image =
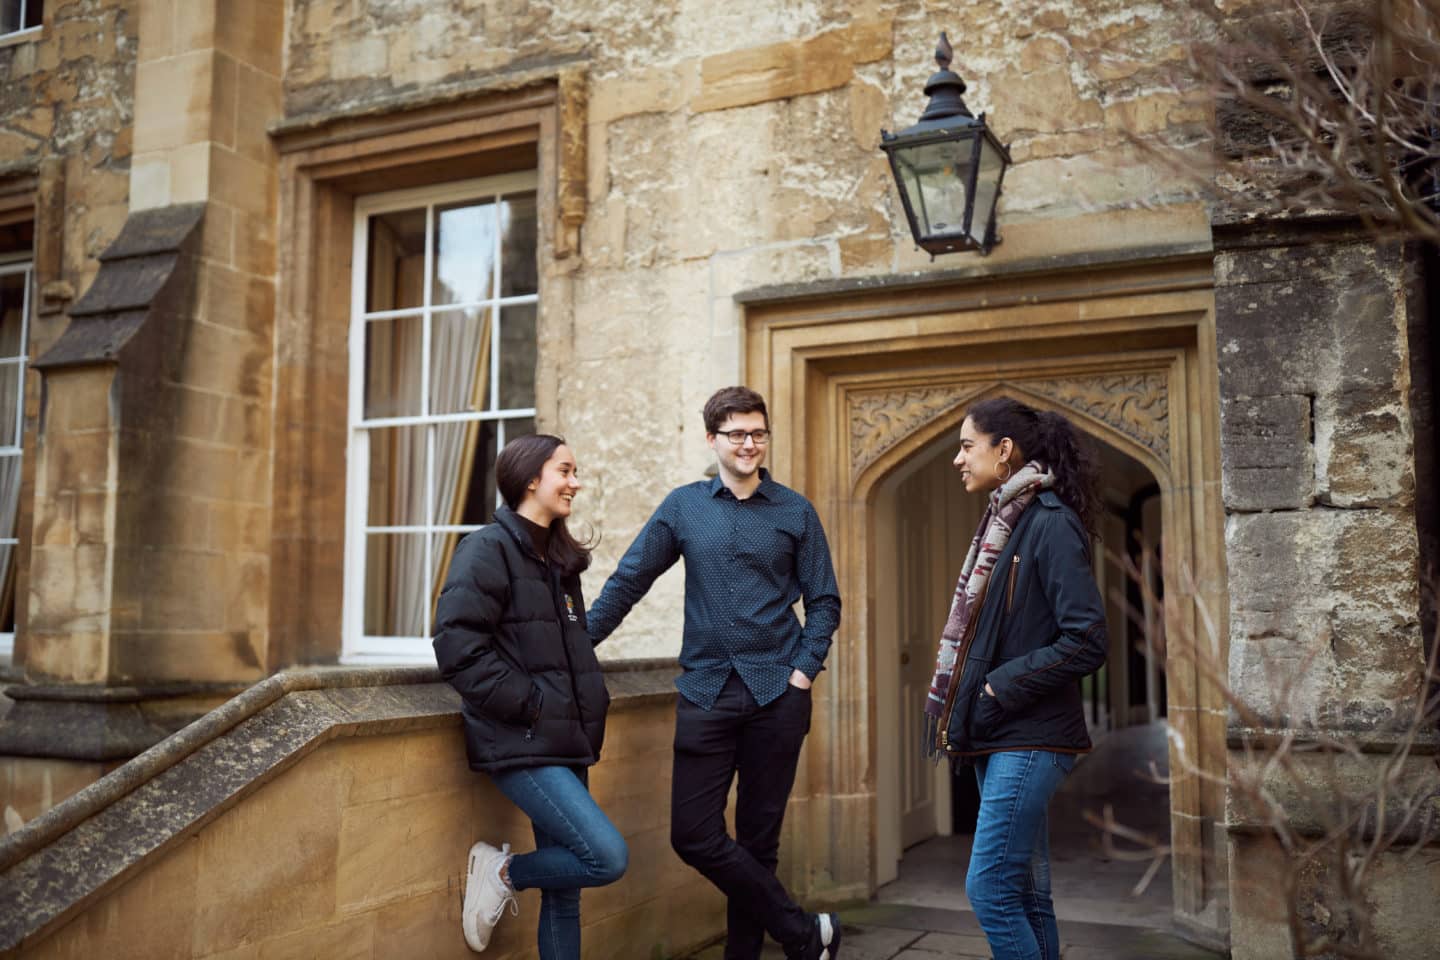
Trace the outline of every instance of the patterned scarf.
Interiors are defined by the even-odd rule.
[[[961,571],[947,620],[939,644],[936,668],[925,706],[926,722],[926,753],[934,752],[938,722],[943,714],[950,685],[958,680],[956,673],[961,643],[971,619],[977,615],[995,565],[1023,511],[1030,505],[1041,490],[1052,487],[1055,482],[1054,474],[1036,461],[1031,461],[1015,473],[992,494],[979,524]]]

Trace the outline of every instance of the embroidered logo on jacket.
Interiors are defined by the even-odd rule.
[[[578,618],[575,612],[574,601],[572,597],[567,592],[564,597],[568,618],[571,622],[578,622]]]

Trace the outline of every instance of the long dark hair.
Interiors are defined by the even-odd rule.
[[[1055,494],[1077,514],[1084,528],[1093,536],[1097,533],[1097,468],[1088,444],[1067,418],[1055,412],[1038,410],[1008,397],[1000,396],[981,401],[969,409],[967,416],[978,431],[989,436],[994,444],[1009,436],[1025,461],[1038,461],[1055,474]]]
[[[557,448],[566,443],[562,437],[545,434],[532,434],[515,438],[507,443],[498,456],[496,462],[496,482],[505,504],[512,510],[516,510],[525,497],[530,483],[540,476],[544,466]],[[550,524],[547,552],[549,560],[566,575],[575,575],[587,569],[591,560],[590,544],[578,541],[568,530],[563,519],[556,517]]]

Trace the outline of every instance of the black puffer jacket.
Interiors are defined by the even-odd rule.
[[[475,770],[492,771],[543,765],[590,765],[599,759],[609,698],[599,663],[587,634],[579,575],[561,576],[540,559],[519,517],[502,505],[491,525],[467,535],[457,546],[436,611],[433,644],[441,674],[461,694],[469,763]]]
[[[1091,748],[1077,680],[1104,665],[1108,644],[1104,607],[1091,570],[1089,539],[1074,512],[1047,489],[1023,513],[996,564],[963,665],[945,731],[945,750],[953,756],[971,756],[1005,750],[1043,749],[1081,753]],[[996,695],[983,693],[987,681]]]

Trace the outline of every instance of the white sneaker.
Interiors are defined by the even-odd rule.
[[[840,924],[838,915],[834,913],[824,913],[818,915],[817,919],[820,935],[821,951],[819,955],[819,960],[834,960],[838,955],[841,936]]]
[[[483,842],[477,842],[470,848],[462,913],[462,927],[467,944],[474,952],[481,952],[487,947],[492,931],[508,904],[513,915],[519,915],[514,888],[500,878],[500,870],[509,857],[510,845],[505,843],[502,850]]]

